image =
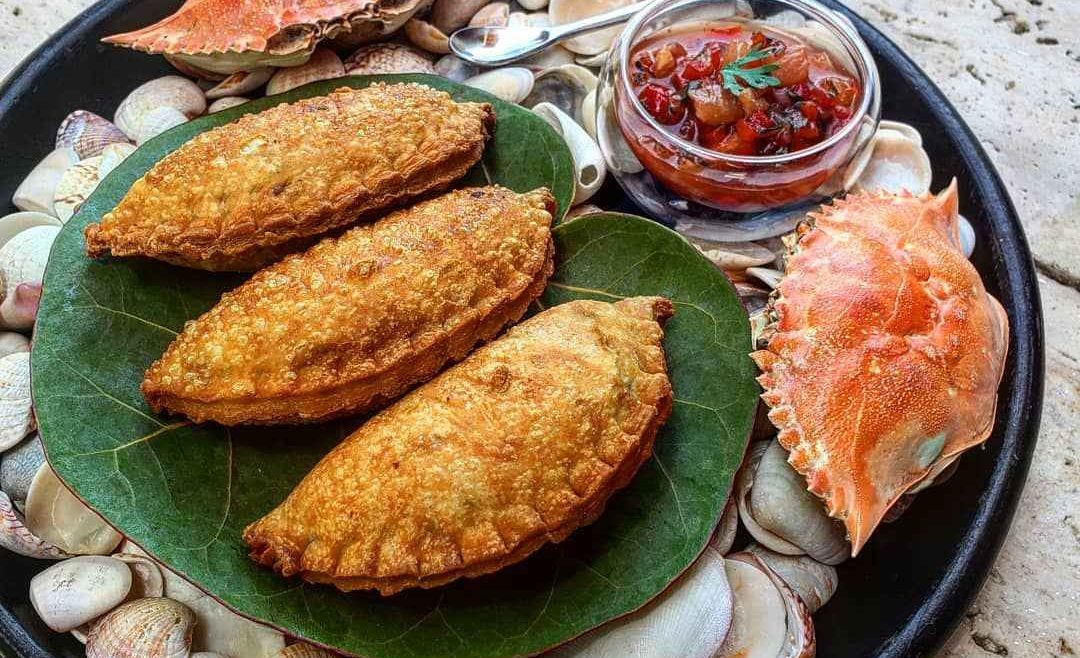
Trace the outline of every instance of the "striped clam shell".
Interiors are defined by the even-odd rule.
[[[107,145],[118,143],[129,143],[128,138],[120,129],[111,122],[95,113],[84,110],[76,110],[68,115],[61,123],[56,135],[56,148],[71,147],[81,159],[89,158],[100,155]]]

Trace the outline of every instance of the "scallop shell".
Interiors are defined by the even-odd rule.
[[[523,8],[529,11],[538,11],[548,7],[548,0],[518,0],[518,4]]]
[[[216,100],[231,96],[240,96],[254,91],[266,84],[274,74],[274,69],[267,67],[260,67],[250,71],[242,71],[231,74],[212,88],[205,92],[205,97],[210,100]],[[208,112],[212,111],[208,107]]]
[[[450,53],[449,39],[447,35],[430,23],[413,17],[405,25],[403,30],[408,40],[418,47],[428,52],[443,55]]]
[[[206,99],[202,90],[192,81],[179,76],[172,75],[154,79],[136,88],[120,103],[113,120],[114,124],[132,140],[140,144],[163,130],[153,132],[153,128],[162,126],[162,113],[158,113],[153,126],[144,126],[152,112],[167,107],[184,116],[185,122],[204,113],[206,109]]]
[[[50,226],[59,227],[64,224],[57,218],[41,212],[31,211],[21,211],[0,217],[0,249],[12,238],[27,229],[39,226]]]
[[[46,463],[42,465],[33,479],[26,499],[26,525],[31,532],[68,553],[82,555],[106,555],[112,552],[124,538],[70,492]]]
[[[124,563],[129,567],[132,577],[131,588],[127,598],[131,600],[142,598],[152,598],[164,596],[164,580],[162,572],[157,563],[147,556],[127,553],[116,553],[111,556]]]
[[[715,265],[722,270],[742,271],[747,269],[771,264],[776,260],[776,256],[768,249],[754,242],[723,242],[707,240],[690,236],[688,240],[692,244]]]
[[[749,510],[749,497],[760,461],[769,445],[769,441],[759,441],[751,444],[735,479],[733,493],[739,512],[739,517],[747,531],[761,544],[776,552],[787,555],[798,555],[805,554],[803,550],[780,537],[774,535],[757,524]]]
[[[78,556],[53,565],[33,577],[29,589],[29,599],[39,617],[55,632],[68,632],[105,614],[123,602],[130,590],[132,582],[131,570],[122,562],[111,557],[101,556]]]
[[[196,623],[194,613],[182,604],[167,598],[146,598],[125,603],[111,612],[94,625],[87,638],[86,649],[86,658],[187,658],[191,648],[193,631]]]
[[[274,658],[337,658],[336,654],[334,654],[326,650],[307,643],[299,642],[286,647]]]
[[[776,553],[756,544],[751,544],[744,550],[755,555],[764,563],[794,591],[805,604],[811,614],[815,612],[828,602],[838,588],[838,575],[835,567],[823,564],[807,556],[787,556]]]
[[[316,49],[311,58],[304,64],[300,66],[278,69],[269,80],[266,86],[266,95],[270,96],[282,93],[309,83],[341,77],[345,75],[345,68],[339,56],[330,49],[321,47]]]
[[[6,451],[21,442],[34,429],[35,423],[32,411],[30,392],[30,352],[17,352],[0,358],[0,451]]]
[[[104,180],[114,169],[136,150],[136,146],[129,143],[118,144],[110,145],[104,149],[101,155],[101,160],[98,166],[98,176],[100,180]]]
[[[49,153],[30,173],[17,188],[11,201],[19,210],[39,212],[49,215],[55,215],[53,205],[55,189],[65,171],[78,162],[79,158],[75,150],[69,147],[60,147]]]
[[[187,122],[188,118],[181,112],[174,108],[165,106],[152,109],[143,116],[139,135],[135,142],[140,146],[147,141],[171,129]]]
[[[439,75],[455,82],[461,82],[470,77],[474,76],[479,72],[479,68],[457,57],[456,55],[450,54],[439,59],[434,66],[434,72]]]
[[[584,203],[599,191],[605,180],[607,171],[604,156],[596,142],[588,135],[582,127],[556,106],[549,103],[539,103],[531,109],[554,128],[566,142],[572,154],[576,172],[576,186],[573,205]]]
[[[735,612],[731,635],[725,640],[725,650],[720,655],[726,658],[813,658],[816,654],[816,640],[811,613],[796,593],[755,554],[743,552],[729,557],[726,561],[729,566],[746,565],[750,570],[738,568],[740,583],[732,582],[735,601]],[[782,606],[779,615],[775,609],[775,597],[767,591],[765,582],[772,585],[773,592],[778,595]],[[779,639],[775,622],[778,618],[781,622]],[[762,583],[760,577],[750,575],[755,571],[766,578]],[[766,604],[767,609],[754,609],[756,604]]]
[[[486,5],[476,12],[470,19],[468,25],[470,27],[502,27],[507,25],[509,21],[510,10],[509,3],[505,2],[493,2]]]
[[[129,141],[126,135],[110,121],[94,113],[83,110],[78,110],[68,115],[62,122],[57,132],[56,143],[56,148],[71,147],[80,158],[88,158],[100,155],[103,149],[110,144],[119,143],[125,143]]]
[[[5,492],[0,491],[0,547],[21,555],[37,559],[57,560],[66,558],[70,555],[33,534],[26,526],[23,518],[13,505],[11,500]]]
[[[430,55],[408,45],[399,43],[380,43],[360,48],[347,58],[342,65],[348,75],[364,75],[406,73],[435,73]]]
[[[598,78],[589,70],[574,63],[544,70],[534,75],[534,85],[532,91],[521,103],[524,107],[532,108],[541,103],[549,103],[556,106],[580,125],[584,125],[583,114],[584,103],[587,96],[597,90]]]
[[[34,476],[45,460],[43,448],[39,436],[32,434],[14,447],[4,452],[0,457],[0,489],[6,493],[17,509],[23,509],[30,484]]]
[[[610,11],[630,4],[635,0],[549,0],[548,11],[553,25],[561,25]],[[594,31],[568,39],[563,42],[564,47],[578,54],[587,55],[595,55],[607,51],[616,37],[621,33],[623,27],[619,25]]]
[[[54,193],[54,210],[58,218],[65,223],[72,217],[95,189],[100,181],[99,174],[99,167],[103,157],[99,155],[79,162],[67,171],[61,178]]]
[[[208,106],[208,114],[212,114],[239,106],[249,102],[249,99],[242,97],[227,96],[216,100]]]
[[[449,34],[467,25],[472,17],[491,0],[435,0],[431,13],[431,23],[445,34]]]
[[[850,188],[856,190],[898,192],[905,189],[913,195],[921,195],[929,192],[932,176],[931,164],[928,155],[920,145],[902,132],[890,129],[879,129],[874,137],[865,166],[851,182]],[[845,174],[846,181],[851,177],[851,173]]]
[[[487,71],[464,80],[462,84],[488,92],[504,101],[517,104],[524,100],[532,92],[534,81],[533,73],[528,69],[519,67],[507,67]]]

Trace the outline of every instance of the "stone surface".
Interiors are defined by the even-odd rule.
[[[1030,477],[1008,539],[986,585],[959,629],[942,652],[941,658],[983,658],[987,656],[1066,658],[1080,653],[1080,391],[1080,177],[1080,37],[1080,0],[847,0],[853,8],[891,36],[938,82],[978,135],[1006,181],[1025,224],[1040,272],[1047,328],[1047,383],[1042,430]],[[27,52],[91,2],[87,0],[0,0],[0,77],[7,73]]]

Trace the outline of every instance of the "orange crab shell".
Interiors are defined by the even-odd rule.
[[[959,249],[956,181],[938,197],[865,193],[853,195],[812,215],[813,227],[803,227],[772,307],[777,316],[766,348],[751,355],[762,370],[763,397],[793,467],[806,477],[809,490],[825,499],[829,514],[844,521],[855,556],[897,498],[940,472],[962,452],[985,441],[991,432],[1008,343],[1008,320],[1000,304],[987,293],[977,272]]]

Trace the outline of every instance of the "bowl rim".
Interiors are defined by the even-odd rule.
[[[629,79],[630,57],[635,41],[645,22],[664,12],[699,5],[713,4],[714,0],[654,0],[633,15],[618,37],[614,60],[619,64],[615,76],[615,87],[628,98],[638,117],[681,149],[704,161],[723,162],[740,165],[765,166],[792,164],[824,152],[844,143],[861,129],[868,117],[876,125],[880,117],[880,78],[874,58],[855,26],[843,15],[814,0],[772,0],[821,23],[852,52],[862,90],[859,105],[849,121],[836,133],[812,146],[785,154],[766,156],[750,156],[721,153],[686,140],[663,126],[648,113],[633,90]],[[606,66],[613,65],[610,59]]]

